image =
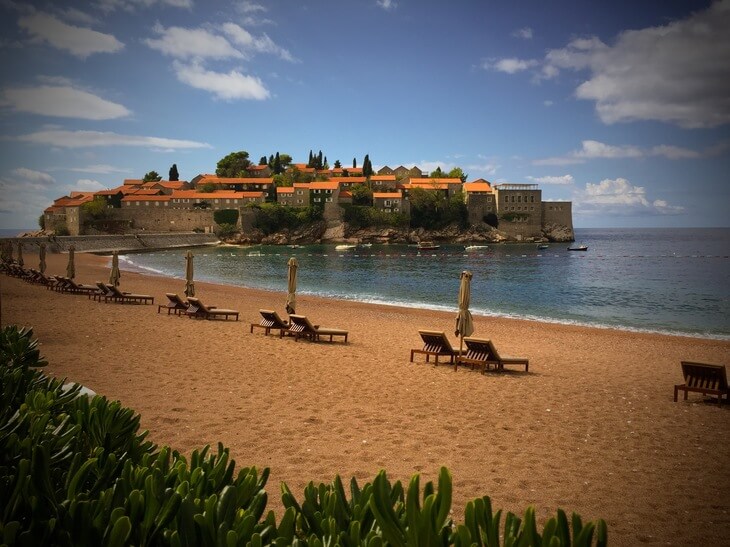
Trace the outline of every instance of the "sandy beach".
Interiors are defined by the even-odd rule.
[[[605,518],[612,545],[730,545],[730,405],[718,406],[693,393],[688,401],[673,402],[673,385],[682,381],[680,359],[730,365],[730,342],[589,328],[474,316],[475,336],[491,338],[502,353],[529,357],[530,372],[481,373],[409,360],[409,349],[421,346],[418,327],[443,330],[453,336],[455,314],[330,300],[299,295],[297,310],[319,325],[349,329],[350,343],[313,343],[248,332],[250,322],[259,322],[259,308],[274,308],[283,316],[286,294],[196,282],[196,295],[208,304],[241,310],[241,321],[201,321],[156,312],[167,291],[183,295],[184,281],[124,271],[120,289],[155,295],[155,305],[125,305],[95,302],[84,296],[61,294],[2,275],[0,283],[2,323],[32,326],[49,363],[47,373],[80,383],[139,412],[152,440],[187,453],[204,445],[224,442],[240,466],[270,467],[269,507],[281,514],[279,483],[286,482],[298,497],[307,482],[331,481],[336,475],[364,482],[385,468],[390,478],[407,481],[415,472],[434,481],[441,466],[448,466],[454,478],[453,517],[461,522],[466,501],[489,494],[494,507],[519,513],[534,504],[541,523],[559,508],[580,513],[584,520]],[[88,283],[109,279],[108,258],[76,253],[76,282]],[[48,255],[48,274],[65,274],[67,255]],[[24,254],[26,267],[38,265],[37,256]]]

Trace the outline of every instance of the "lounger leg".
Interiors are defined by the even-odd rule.
[[[678,396],[678,388],[676,385],[674,388],[674,402],[677,402]]]

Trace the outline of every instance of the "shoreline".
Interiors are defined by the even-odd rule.
[[[461,521],[466,501],[488,494],[495,508],[520,514],[532,504],[541,523],[558,508],[579,513],[584,521],[605,518],[611,543],[722,544],[730,523],[730,506],[726,494],[730,485],[730,433],[729,406],[705,403],[703,397],[690,394],[690,401],[673,402],[673,385],[682,381],[679,360],[730,363],[730,343],[723,341],[476,316],[474,336],[491,338],[501,353],[529,357],[530,372],[486,373],[409,361],[409,349],[422,346],[417,328],[444,330],[452,342],[455,313],[328,299],[297,293],[297,311],[323,326],[349,329],[350,343],[318,344],[249,332],[249,323],[259,321],[258,308],[276,309],[283,316],[286,293],[196,281],[196,294],[207,304],[241,310],[241,321],[202,321],[156,313],[166,291],[182,294],[185,280],[126,271],[122,271],[121,290],[155,295],[155,306],[102,303],[78,296],[57,293],[0,275],[3,325],[12,322],[33,326],[51,375],[67,377],[135,410],[154,443],[169,445],[185,454],[204,445],[224,442],[239,466],[271,467],[268,508],[280,515],[279,482],[285,482],[298,495],[309,481],[330,482],[338,474],[345,479],[370,480],[383,468],[391,480],[407,481],[418,472],[422,481],[435,480],[441,465],[448,467],[454,479],[453,513]],[[76,254],[77,282],[90,283],[109,278],[108,256]],[[48,273],[65,273],[66,255],[48,255]],[[24,257],[27,266],[38,262],[31,253]]]
[[[614,325],[597,322],[591,322],[530,315],[519,315],[471,309],[471,313],[475,317],[502,319],[510,319],[557,325],[573,326],[606,330],[614,330],[630,333],[657,334],[663,336],[683,337],[695,339],[725,341],[730,343],[730,334],[677,331],[635,327],[624,325]],[[350,302],[409,309],[420,309],[430,311],[456,314],[458,310],[457,306],[449,306],[419,302],[396,301],[390,302],[339,295],[332,297],[313,291],[301,291],[297,294],[311,296],[316,298],[335,299],[345,302]],[[179,276],[150,268],[126,260],[120,255],[120,269],[146,275],[176,279],[184,279],[182,270]],[[211,281],[206,282],[224,286],[237,287],[245,289],[269,291],[273,293],[278,292],[267,288],[235,284],[217,280]],[[258,245],[229,245],[233,247],[249,247]],[[141,251],[130,254],[140,254],[145,251]],[[223,244],[218,247],[229,246]]]

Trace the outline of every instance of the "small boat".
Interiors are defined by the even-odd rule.
[[[335,246],[335,250],[342,251],[348,250],[355,249],[357,246],[353,244],[340,244]]]
[[[538,244],[537,247],[538,250],[544,250],[549,248],[549,245],[547,244]]]
[[[588,250],[588,246],[586,245],[579,245],[575,246],[572,246],[567,248],[568,251],[586,251]]]
[[[470,246],[465,246],[465,251],[472,251],[485,250],[489,248],[487,245],[468,245]]]
[[[422,241],[417,244],[417,249],[420,250],[435,250],[440,248],[440,246],[430,241]]]
[[[361,243],[357,246],[367,248],[372,247],[372,243]]]
[[[263,256],[263,253],[260,251],[250,251],[247,256],[257,257],[259,256]]]

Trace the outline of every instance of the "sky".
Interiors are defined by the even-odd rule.
[[[520,1],[348,0],[86,0],[82,2],[0,2],[0,229],[35,229],[43,209],[68,192],[108,189],[153,170],[166,177],[175,163],[183,180],[215,171],[218,160],[233,151],[246,150],[254,162],[278,151],[306,163],[310,149],[346,166],[368,154],[374,168],[416,165],[427,171],[461,167],[471,181],[482,177],[493,183],[538,183],[545,200],[572,200],[575,227],[729,227],[730,214],[730,1],[644,0],[637,2]]]

